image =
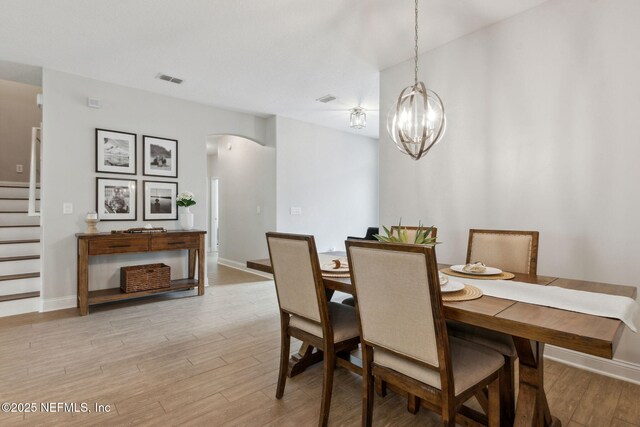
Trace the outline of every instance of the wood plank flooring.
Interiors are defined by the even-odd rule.
[[[315,366],[287,382],[284,399],[274,399],[279,347],[279,324],[276,298],[272,281],[229,268],[210,266],[210,280],[216,284],[207,288],[205,297],[195,297],[188,293],[159,296],[133,302],[117,303],[93,308],[89,316],[79,318],[75,309],[42,314],[30,314],[0,319],[0,402],[40,402],[87,403],[92,413],[69,412],[47,413],[0,413],[0,425],[35,425],[174,426],[313,426],[317,423],[322,383],[321,366]],[[560,418],[565,426],[640,426],[640,386],[608,378],[546,360],[546,386],[552,413]],[[334,387],[330,424],[336,426],[360,426],[361,378],[338,367]],[[375,425],[408,426],[421,425],[440,426],[440,416],[422,409],[416,416],[407,413],[405,399],[390,393],[386,398],[376,398],[374,415]],[[96,403],[110,406],[110,412],[94,413]]]

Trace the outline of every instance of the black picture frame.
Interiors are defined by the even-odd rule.
[[[177,194],[178,194],[178,182],[172,181],[155,181],[143,180],[143,221],[170,221],[178,219]],[[167,196],[158,196],[152,204],[151,198],[154,197],[151,193],[153,189],[168,191],[169,199],[168,204],[163,203],[163,199]],[[156,212],[154,210],[154,205],[157,205]],[[158,212],[158,210],[165,210],[165,212]],[[166,212],[167,207],[170,209]]]
[[[143,135],[143,175],[150,176],[168,178],[178,178],[178,140],[147,135]],[[169,153],[169,166],[167,166],[167,150]],[[163,153],[154,152],[159,150]],[[158,163],[164,162],[163,165]]]
[[[126,132],[99,128],[95,128],[95,165],[97,173],[102,173],[132,175],[137,175],[137,134]],[[127,147],[127,155],[117,153],[122,151],[125,143]],[[109,150],[106,149],[107,140],[109,140]],[[126,162],[126,166],[116,164]],[[106,154],[105,151],[112,151]]]
[[[133,179],[107,178],[105,177],[96,177],[96,210],[99,221],[137,221],[137,180]],[[118,210],[126,210],[126,212],[118,212]]]

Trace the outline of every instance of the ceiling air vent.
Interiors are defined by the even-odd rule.
[[[337,99],[335,96],[331,95],[326,95],[322,97],[321,97],[315,100],[324,103],[328,103]]]
[[[182,84],[184,80],[179,78],[160,73],[155,77],[158,79],[177,84]]]

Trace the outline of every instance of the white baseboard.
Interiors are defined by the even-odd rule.
[[[0,303],[0,317],[10,316],[34,312],[38,312],[39,297],[35,297],[33,298],[29,298],[9,301],[5,301]]]
[[[222,258],[218,258],[218,264],[233,268],[263,277],[273,279],[273,275],[256,270],[250,269],[246,267],[246,264],[235,261]]]
[[[39,312],[46,312],[60,310],[69,308],[73,308],[77,306],[77,298],[74,294],[73,296],[60,297],[56,298],[50,298],[46,299],[42,298],[40,299]]]
[[[545,358],[569,365],[574,367],[614,378],[619,379],[637,384],[640,384],[640,365],[634,363],[613,359],[611,360],[597,357],[558,347],[547,345],[545,348]]]

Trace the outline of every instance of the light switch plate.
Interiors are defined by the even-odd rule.
[[[73,212],[73,204],[69,202],[63,202],[63,214],[72,214]]]

